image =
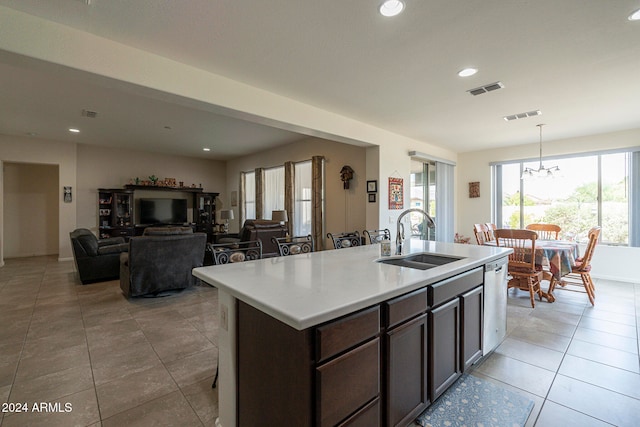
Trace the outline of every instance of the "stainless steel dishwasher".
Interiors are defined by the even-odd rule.
[[[485,264],[484,277],[484,321],[483,344],[483,355],[487,354],[496,348],[504,339],[506,334],[507,320],[506,312],[507,306],[507,292],[506,275],[507,271],[508,257],[505,256],[493,262]]]

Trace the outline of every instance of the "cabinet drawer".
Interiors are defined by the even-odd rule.
[[[427,287],[415,291],[391,300],[387,301],[384,303],[386,315],[385,318],[387,327],[389,328],[393,327],[426,311],[428,307],[427,300]]]
[[[428,302],[430,306],[434,307],[468,291],[479,285],[483,284],[484,276],[483,267],[480,267],[460,274],[429,286],[429,295]]]
[[[339,425],[339,427],[375,427],[381,425],[381,416],[380,399],[378,398],[368,404],[355,414]]]
[[[380,360],[380,341],[378,337],[371,341],[346,353],[341,356],[326,363],[316,369],[317,389],[317,426],[334,426],[354,413],[370,401],[380,395]]]
[[[377,335],[380,329],[380,310],[378,305],[346,317],[316,328],[316,361],[321,362],[363,342]]]

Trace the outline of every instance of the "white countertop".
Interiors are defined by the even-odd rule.
[[[305,254],[224,265],[202,267],[192,270],[195,276],[240,300],[299,330],[305,329],[356,311],[503,257],[510,253],[511,249],[483,246],[425,241],[411,239],[404,242],[403,254],[426,252],[464,258],[445,265],[425,270],[402,267],[375,262],[380,256],[380,245],[372,245],[336,250],[328,250]]]

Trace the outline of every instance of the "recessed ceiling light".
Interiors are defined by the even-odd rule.
[[[478,70],[475,68],[464,68],[458,72],[458,76],[463,77],[468,77],[473,75],[477,73]]]
[[[635,21],[640,20],[640,9],[638,9],[630,15],[628,16],[628,20],[633,21]]]
[[[68,128],[69,132],[75,133],[79,133],[80,131],[79,129],[75,128],[69,128],[69,130]]]
[[[209,148],[203,148],[203,151],[208,152],[212,150]]]
[[[399,0],[387,0],[382,3],[379,9],[381,14],[386,17],[391,17],[395,16],[399,14],[403,11],[404,7],[404,3]]]

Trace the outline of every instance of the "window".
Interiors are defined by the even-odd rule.
[[[635,176],[637,182],[639,171],[631,171],[631,157],[635,154],[630,152],[592,154],[562,158],[544,162],[558,166],[561,171],[560,176],[552,179],[520,179],[523,169],[527,167],[538,168],[538,162],[525,162],[498,164],[494,165],[495,186],[494,191],[496,204],[495,209],[496,225],[503,228],[523,228],[528,224],[538,222],[558,224],[562,229],[561,238],[571,240],[586,241],[589,229],[597,224],[602,227],[601,237],[602,243],[613,245],[629,245],[633,226],[629,220],[630,206],[630,179]]]
[[[255,172],[244,172],[245,178],[245,186],[244,190],[245,206],[245,217],[251,219],[256,219],[256,205],[255,176]]]
[[[295,163],[294,206],[295,213],[293,234],[297,236],[302,236],[311,234],[312,230],[312,165],[310,160],[305,162]]]
[[[267,219],[271,219],[273,210],[284,210],[285,206],[284,201],[284,194],[285,190],[284,179],[284,166],[274,167],[276,168],[265,169],[264,188],[264,205],[263,218]]]

